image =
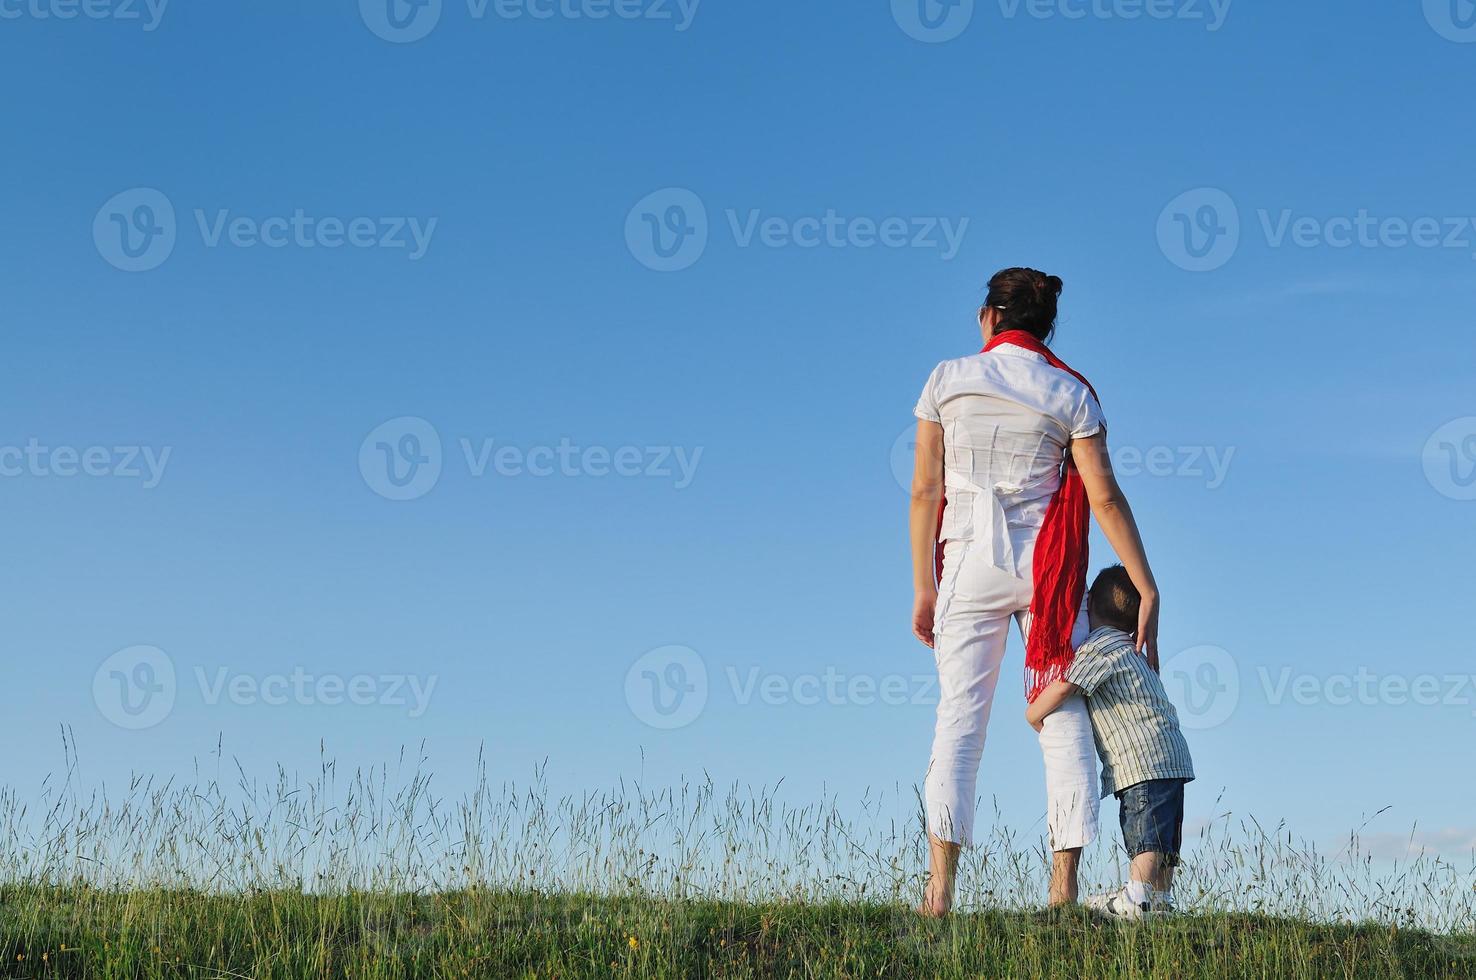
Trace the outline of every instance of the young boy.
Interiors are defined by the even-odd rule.
[[[1121,565],[1102,570],[1088,592],[1089,633],[1064,678],[1047,687],[1028,708],[1026,718],[1039,731],[1045,718],[1078,692],[1085,695],[1098,753],[1103,762],[1102,797],[1115,793],[1120,805],[1120,823],[1126,850],[1131,857],[1130,880],[1117,892],[1087,898],[1086,907],[1110,917],[1134,920],[1173,914],[1172,880],[1182,841],[1184,785],[1195,777],[1188,748],[1160,679],[1136,650],[1131,635],[1138,627],[1139,594]]]

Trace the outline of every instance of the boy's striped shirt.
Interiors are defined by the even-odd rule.
[[[1080,688],[1085,694],[1099,756],[1103,762],[1102,791],[1104,797],[1146,780],[1195,778],[1188,747],[1179,727],[1176,710],[1169,700],[1160,679],[1134,647],[1131,636],[1115,628],[1102,627],[1093,631],[1078,651],[1064,679]]]

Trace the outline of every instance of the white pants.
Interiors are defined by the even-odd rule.
[[[1022,636],[1028,635],[1032,583],[993,565],[988,548],[971,549],[968,540],[947,543],[934,627],[940,691],[934,740],[925,784],[928,830],[937,838],[966,845],[972,844],[977,776],[1011,620],[1018,621]],[[1087,846],[1097,833],[1099,801],[1096,751],[1084,701],[1078,695],[1047,718],[1039,738],[1046,772],[1047,820],[1053,851]],[[1086,638],[1086,616],[1080,615],[1073,642],[1078,644]]]

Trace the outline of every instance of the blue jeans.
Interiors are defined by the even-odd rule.
[[[1161,779],[1144,781],[1122,789],[1115,794],[1120,804],[1120,822],[1125,848],[1130,858],[1149,852],[1159,852],[1168,867],[1178,866],[1182,841],[1185,779]]]

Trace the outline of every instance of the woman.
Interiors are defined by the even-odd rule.
[[[1027,642],[1027,699],[1064,673],[1085,633],[1084,594],[1089,507],[1142,597],[1136,643],[1156,670],[1159,595],[1132,512],[1113,475],[1105,441],[1105,424],[1095,393],[1085,379],[1064,365],[1046,346],[1054,332],[1061,280],[1032,269],[1011,268],[994,275],[978,317],[986,347],[981,354],[941,363],[931,375],[915,411],[919,419],[910,519],[915,595],[912,626],[917,638],[936,652],[941,696],[925,789],[931,865],[921,913],[941,917],[951,910],[959,849],[972,841],[977,773],[1011,619],[1016,619]],[[1040,737],[1046,770],[1048,822],[1054,856],[1050,898],[1052,905],[1076,901],[1076,870],[1082,848],[1095,836],[1099,798],[1094,745],[1084,703],[1079,697],[1051,715]]]

